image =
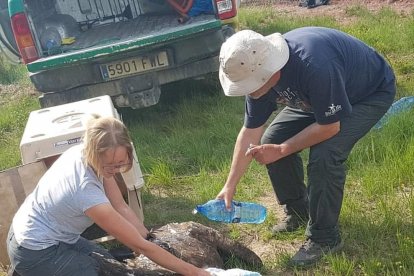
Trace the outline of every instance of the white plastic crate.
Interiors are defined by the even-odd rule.
[[[114,117],[120,120],[120,117],[113,105],[110,96],[103,96],[95,98],[42,109],[31,112],[20,143],[20,148],[23,165],[38,161],[43,161],[48,168],[58,156],[71,147],[80,143],[85,130],[87,121],[95,114],[105,117]],[[121,175],[128,194],[128,204],[143,221],[143,216],[141,196],[141,192],[144,182],[136,153],[134,149],[134,162],[131,170]]]
[[[85,130],[85,124],[91,118],[92,114],[97,114],[103,117],[114,117],[119,119],[119,115],[113,105],[109,96],[103,96],[95,98],[38,110],[31,112],[28,119],[21,141],[20,146],[21,155],[23,164],[34,162],[49,157],[59,155],[74,145],[79,144],[82,136]]]

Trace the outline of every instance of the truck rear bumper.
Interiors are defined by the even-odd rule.
[[[43,94],[39,99],[41,107],[47,107],[85,99],[105,95],[111,96],[116,106],[121,107],[141,108],[153,105],[159,101],[161,85],[184,79],[196,77],[217,71],[219,66],[218,56],[214,56],[202,60],[166,70],[155,72],[149,74],[137,75],[108,82],[102,82],[92,85],[87,85],[67,90],[63,92],[52,92]]]

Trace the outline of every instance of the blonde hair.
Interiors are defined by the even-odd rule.
[[[133,162],[133,149],[130,137],[124,124],[118,119],[111,117],[100,117],[94,116],[94,118],[88,121],[84,137],[83,136],[84,147],[83,154],[85,163],[93,168],[99,177],[102,176],[101,156],[107,150],[122,146],[126,148],[129,160]],[[131,169],[132,163],[127,169],[127,170]]]

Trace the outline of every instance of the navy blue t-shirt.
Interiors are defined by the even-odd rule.
[[[384,90],[394,86],[395,77],[391,68],[375,50],[361,41],[347,34],[337,30],[320,27],[303,27],[284,34],[290,50],[290,56],[286,65],[282,68],[280,80],[268,93],[256,100],[246,95],[245,118],[244,126],[248,128],[255,128],[263,125],[277,108],[278,103],[309,112],[313,112],[316,120],[320,124],[327,124],[339,121],[352,112],[352,105],[363,100],[378,90]],[[389,96],[394,96],[392,87]],[[384,97],[388,97],[385,92]]]

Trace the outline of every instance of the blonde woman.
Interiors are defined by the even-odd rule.
[[[99,274],[97,264],[90,254],[96,252],[111,257],[106,250],[80,236],[83,231],[94,223],[121,242],[136,252],[143,254],[158,264],[183,275],[210,275],[209,273],[177,258],[161,248],[145,239],[149,232],[125,202],[114,178],[115,173],[128,171],[132,167],[133,150],[127,130],[122,122],[113,118],[95,118],[88,124],[83,145],[74,146],[61,155],[40,180],[36,188],[26,199],[14,217],[7,240],[7,248],[11,264],[19,275],[85,275],[90,276]]]

